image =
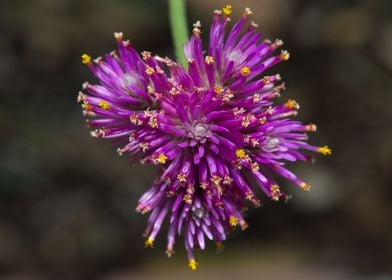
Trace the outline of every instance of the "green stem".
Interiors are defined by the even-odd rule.
[[[172,36],[176,56],[179,62],[185,67],[187,67],[186,59],[183,50],[183,44],[187,41],[188,37],[187,25],[185,0],[169,0],[169,13]]]

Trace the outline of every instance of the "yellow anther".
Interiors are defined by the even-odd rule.
[[[220,94],[224,91],[223,90],[220,86],[216,85],[214,87],[214,91],[216,94]]]
[[[222,101],[227,102],[228,102],[234,97],[233,93],[228,90],[227,91],[222,98]]]
[[[189,264],[188,264],[190,269],[193,271],[197,269],[198,264],[195,259],[194,260],[193,258],[189,260]]]
[[[273,44],[272,44],[274,48],[275,48],[279,47],[283,45],[283,41],[279,39],[276,39]]]
[[[280,56],[282,60],[287,61],[290,57],[290,55],[288,51],[286,50],[282,50]]]
[[[130,122],[135,125],[140,125],[141,123],[141,122],[138,115],[134,113],[131,115],[130,116]]]
[[[267,85],[271,83],[271,80],[269,76],[265,76],[262,80],[265,85]]]
[[[245,159],[246,154],[244,150],[245,149],[238,149],[237,151],[236,149],[236,154],[237,158],[243,159],[244,157]]]
[[[270,188],[271,192],[271,196],[272,200],[277,201],[278,201],[280,196],[281,196],[280,188],[279,186],[274,184],[275,185],[271,185]]]
[[[154,246],[154,239],[150,237],[147,239],[146,239],[145,243],[145,247],[148,247],[153,248]]]
[[[254,115],[250,114],[247,114],[246,116],[242,118],[241,123],[242,127],[248,127],[253,119],[255,119]]]
[[[150,85],[148,85],[147,88],[148,93],[151,94],[155,93],[155,89]]]
[[[264,124],[266,121],[267,120],[266,117],[262,116],[264,117],[262,117],[258,119],[259,123],[260,124]]]
[[[206,56],[205,59],[205,63],[208,65],[210,65],[214,63],[214,58],[211,56]]]
[[[83,94],[84,93],[80,91],[78,94],[77,99],[78,104],[79,102],[84,101],[86,100],[86,96]]]
[[[198,27],[194,27],[192,31],[193,35],[197,37],[199,37],[201,33],[201,31]]]
[[[148,150],[150,146],[149,143],[147,143],[143,142],[145,143],[140,143],[139,145],[143,152],[147,152],[147,150]]]
[[[251,164],[251,168],[252,172],[258,172],[260,169],[259,165],[257,165],[259,164],[255,162]]]
[[[284,107],[291,109],[299,109],[299,105],[295,100],[291,100],[291,99],[287,101],[284,105]]]
[[[121,41],[123,38],[123,33],[121,32],[114,32],[114,38],[119,41]]]
[[[310,191],[311,187],[311,185],[307,183],[303,182],[302,182],[300,186],[304,191]]]
[[[155,116],[151,116],[148,123],[150,127],[154,128],[158,128],[159,124],[158,126],[158,121],[156,117]]]
[[[315,132],[317,130],[317,126],[314,124],[308,124],[310,125],[306,125],[305,128],[306,131]]]
[[[145,72],[147,73],[145,74],[151,75],[155,73],[155,71],[152,67],[148,66],[147,65]]]
[[[231,215],[229,218],[229,222],[232,227],[234,227],[238,225],[238,220],[235,216]]]
[[[87,54],[83,54],[81,57],[83,65],[84,64],[88,64],[90,63],[92,59],[91,56],[90,56]]]
[[[181,182],[186,182],[187,180],[186,179],[186,175],[182,172],[181,172],[177,175],[177,179]]]
[[[166,253],[169,258],[175,253],[173,249],[172,248],[168,248],[166,251]]]
[[[245,7],[244,14],[244,15],[249,16],[253,14],[254,13],[250,10],[251,9],[247,7],[246,9]]]
[[[242,231],[246,230],[248,227],[248,223],[246,221],[242,220],[240,222],[240,226]]]
[[[213,182],[216,186],[220,185],[221,181],[222,183],[222,178],[219,176],[216,175],[212,176],[210,180],[212,181],[210,182]]]
[[[243,76],[247,76],[249,75],[251,71],[249,67],[245,66],[246,67],[242,67],[240,71],[241,71],[241,75]]]
[[[157,161],[161,164],[165,164],[167,160],[167,156],[164,154],[162,153],[158,155]]]
[[[253,93],[252,100],[255,104],[256,103],[261,101],[261,97],[260,94],[256,93],[254,95]]]
[[[225,17],[226,15],[226,17],[229,16],[232,12],[232,6],[230,5],[226,5],[222,10],[222,11]]]
[[[91,111],[93,108],[91,104],[86,101],[84,101],[82,105],[82,108],[87,111]]]
[[[151,52],[147,51],[143,51],[142,54],[141,52],[143,60],[147,60],[151,58]]]
[[[252,200],[254,196],[253,197],[253,193],[249,192],[247,192],[245,196],[247,200]]]
[[[324,147],[320,147],[318,150],[322,155],[327,156],[332,154],[332,150],[327,146],[322,146]]]
[[[99,107],[104,110],[108,110],[110,107],[109,103],[107,102],[102,100],[102,101],[99,102]]]
[[[180,90],[175,87],[172,87],[169,92],[171,95],[176,95],[180,94]]]
[[[193,200],[192,202],[192,195],[191,194],[188,194],[184,195],[183,199],[186,203],[191,204],[192,204]]]
[[[233,179],[229,176],[225,176],[223,180],[223,184],[228,185],[230,185],[233,181]]]

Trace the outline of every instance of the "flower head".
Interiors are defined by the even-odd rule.
[[[287,198],[271,174],[285,178],[306,191],[311,187],[285,167],[286,162],[307,161],[312,157],[302,152],[307,150],[325,155],[332,154],[328,146],[316,147],[307,143],[307,133],[317,130],[314,124],[306,124],[290,119],[297,114],[299,106],[293,99],[283,103],[273,103],[284,88],[279,74],[262,77],[263,73],[276,64],[289,58],[288,51],[275,52],[282,44],[282,40],[262,41],[254,23],[248,24],[251,11],[246,8],[242,17],[225,36],[225,32],[232,6],[228,5],[221,10],[215,11],[210,33],[208,51],[203,53],[199,21],[194,25],[193,34],[184,47],[188,63],[188,70],[169,59],[153,56],[148,52],[142,52],[140,57],[128,41],[124,41],[122,33],[115,33],[119,50],[92,61],[90,55],[83,55],[82,60],[99,80],[99,84],[84,83],[84,92],[79,93],[78,101],[82,102],[83,112],[88,118],[88,125],[94,129],[91,136],[113,139],[120,155],[127,154],[145,164],[159,165],[160,176],[139,200],[137,211],[150,214],[146,232],[146,247],[151,247],[166,217],[169,217],[167,241],[167,255],[172,256],[177,235],[183,235],[191,269],[196,269],[197,265],[193,253],[194,248],[205,249],[206,239],[213,240],[220,249],[227,233],[238,225],[243,231],[248,225],[244,218],[244,208],[249,202],[257,206],[261,204],[250,182],[254,180],[265,195],[275,201]]]

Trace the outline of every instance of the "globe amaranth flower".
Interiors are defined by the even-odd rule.
[[[145,247],[152,247],[164,220],[168,217],[167,255],[171,257],[177,236],[183,235],[190,267],[193,271],[197,266],[193,253],[194,248],[205,249],[206,239],[214,240],[220,250],[227,233],[237,226],[245,230],[248,225],[244,218],[245,207],[249,202],[257,206],[261,205],[255,194],[255,185],[271,199],[276,201],[288,199],[274,179],[275,175],[285,178],[306,191],[311,187],[284,166],[289,162],[312,160],[306,151],[328,155],[332,152],[327,146],[317,147],[307,143],[307,133],[317,130],[315,124],[303,124],[290,118],[296,115],[299,106],[293,99],[283,103],[273,103],[284,87],[279,74],[262,77],[264,72],[276,64],[289,58],[288,51],[275,52],[282,45],[282,41],[261,40],[261,34],[255,31],[257,24],[248,21],[252,13],[248,8],[226,35],[225,31],[232,8],[228,5],[221,10],[215,11],[210,33],[208,51],[204,52],[202,46],[200,22],[195,23],[192,36],[184,47],[188,65],[187,69],[167,58],[152,55],[144,50],[140,57],[128,41],[124,41],[122,33],[115,33],[118,50],[93,61],[89,55],[83,55],[82,60],[99,80],[98,84],[85,83],[77,99],[82,103],[84,115],[88,117],[88,126],[92,128],[91,136],[111,139],[117,148],[118,154],[129,154],[133,161],[159,166],[160,175],[138,201],[137,211],[150,214],[145,235]]]

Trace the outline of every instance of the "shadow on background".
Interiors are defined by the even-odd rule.
[[[329,144],[335,152],[331,158],[322,158],[314,165],[295,165],[296,171],[314,186],[310,193],[298,192],[291,184],[285,187],[295,197],[287,204],[276,204],[264,198],[264,208],[250,210],[248,217],[250,229],[232,234],[223,255],[217,255],[211,243],[206,252],[197,254],[201,269],[195,273],[188,272],[181,241],[177,242],[177,255],[168,261],[164,254],[165,234],[161,234],[153,251],[145,249],[141,236],[147,220],[133,211],[138,198],[151,182],[154,170],[144,166],[129,168],[127,159],[118,157],[109,143],[90,138],[75,97],[85,79],[92,80],[92,75],[80,62],[80,53],[87,52],[96,57],[115,48],[113,32],[122,31],[138,51],[149,50],[164,56],[172,56],[170,31],[168,26],[166,1],[42,0],[32,1],[20,0],[0,2],[0,150],[0,275],[5,279],[236,279],[245,276],[267,279],[392,279],[391,176],[392,172],[392,84],[392,2],[388,0],[362,1],[249,0],[233,1],[235,19],[247,5],[253,9],[255,20],[266,37],[283,39],[292,55],[290,62],[277,67],[288,87],[281,100],[296,99],[302,107],[299,119],[319,124],[319,132],[310,139],[316,145]],[[228,3],[222,1],[188,1],[190,21],[202,20],[203,34],[207,37],[212,11]]]

